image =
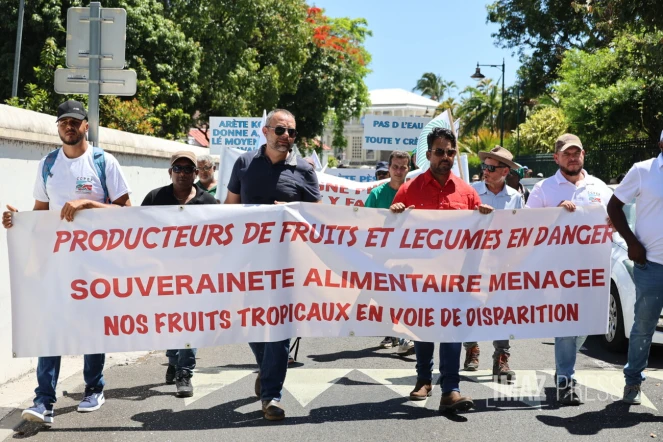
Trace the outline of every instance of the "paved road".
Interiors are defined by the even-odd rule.
[[[578,407],[559,407],[555,404],[553,383],[554,361],[552,340],[523,340],[512,343],[512,368],[518,372],[518,382],[508,387],[493,383],[489,374],[491,343],[482,343],[481,372],[463,373],[462,392],[475,398],[477,409],[464,414],[449,417],[437,413],[441,390],[436,386],[432,398],[419,404],[406,399],[415,381],[414,360],[397,358],[391,350],[378,349],[379,338],[303,339],[299,355],[300,365],[289,370],[283,401],[288,418],[281,422],[269,422],[262,419],[259,402],[253,395],[256,365],[247,344],[199,350],[197,372],[193,379],[197,394],[188,400],[174,397],[174,387],[163,384],[166,367],[164,353],[153,353],[130,365],[113,367],[106,371],[107,401],[100,411],[90,414],[76,413],[75,408],[83,392],[82,375],[76,376],[63,386],[68,393],[57,402],[55,423],[50,427],[26,423],[20,424],[9,438],[39,441],[140,440],[153,441],[242,440],[281,441],[306,440],[323,441],[450,440],[469,441],[497,439],[516,441],[542,440],[551,441],[581,440],[591,435],[593,440],[650,440],[663,437],[663,348],[655,348],[650,359],[649,379],[644,385],[645,405],[630,407],[619,402],[623,385],[621,369],[625,356],[603,352],[596,338],[589,338],[577,362],[578,377],[586,396],[586,403]],[[18,420],[18,410],[0,423],[5,425]]]

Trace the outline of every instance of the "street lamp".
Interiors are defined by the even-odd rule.
[[[500,65],[482,65],[477,62],[476,72],[470,77],[476,80],[480,80],[486,77],[480,72],[480,67],[490,67],[501,68],[502,72],[502,103],[500,113],[500,123],[501,127],[500,134],[500,145],[503,146],[504,132],[504,118],[505,96],[505,63],[503,58],[503,63]]]

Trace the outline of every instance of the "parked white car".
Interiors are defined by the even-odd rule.
[[[608,332],[602,337],[603,344],[608,350],[622,352],[627,350],[629,335],[634,322],[635,286],[633,280],[633,263],[628,257],[627,246],[620,234],[616,233],[613,236],[613,242],[611,256],[612,265],[610,295],[609,324]],[[628,223],[633,231],[635,227],[635,200],[624,206],[624,210]],[[659,319],[653,338],[652,343],[657,344],[663,344],[663,313]]]

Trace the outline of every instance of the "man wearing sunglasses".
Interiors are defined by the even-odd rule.
[[[400,187],[390,208],[393,213],[401,213],[408,209],[449,210],[472,210],[477,209],[482,213],[492,213],[492,208],[481,205],[481,201],[476,191],[451,171],[457,150],[455,136],[449,129],[437,127],[427,137],[428,150],[426,156],[430,163],[429,169],[414,179],[407,182]],[[467,411],[475,406],[471,398],[461,396],[459,387],[460,377],[459,372],[462,343],[440,343],[439,350],[442,396],[439,408],[439,412],[448,412]],[[410,396],[410,400],[426,400],[432,393],[432,381],[434,342],[415,342],[417,382]]]
[[[40,161],[33,191],[35,201],[33,210],[48,210],[60,212],[60,218],[73,223],[76,212],[86,209],[117,208],[132,205],[129,198],[130,190],[117,160],[114,156],[88,144],[86,134],[88,128],[87,111],[81,102],[70,100],[58,105],[56,125],[62,146],[48,154]],[[39,357],[36,372],[38,384],[33,405],[22,412],[22,418],[29,421],[41,423],[52,423],[54,419],[54,405],[56,401],[56,391],[61,361],[61,356]],[[92,412],[97,410],[105,403],[104,390],[105,383],[103,373],[105,354],[85,354],[83,374],[85,384],[84,396],[77,408],[77,412]],[[7,206],[8,211],[3,213],[3,226],[10,229],[13,225],[12,213],[18,211],[11,206]],[[57,333],[57,330],[52,330],[48,333]]]
[[[172,184],[152,190],[147,194],[141,205],[146,206],[183,205],[216,204],[216,199],[200,187],[193,184],[198,173],[196,155],[190,151],[178,151],[171,156],[170,165],[168,172]],[[196,363],[195,357],[197,352],[197,348],[171,349],[166,352],[169,362],[165,377],[166,384],[176,384],[176,396],[184,398],[193,396],[194,392],[191,380]]]
[[[196,185],[200,187],[212,196],[216,196],[217,186],[217,182],[215,174],[217,169],[215,165],[214,160],[210,155],[202,155],[197,157],[198,179]]]
[[[497,146],[489,152],[479,152],[479,157],[482,162],[481,166],[484,180],[472,183],[472,187],[477,191],[482,203],[495,209],[502,210],[522,209],[524,205],[523,196],[516,190],[506,184],[506,179],[512,169],[518,169],[519,165],[513,162],[513,156],[507,149]],[[494,347],[492,375],[498,382],[511,381],[515,380],[515,374],[508,365],[510,344],[508,340],[496,340],[492,342]],[[466,351],[464,369],[468,371],[476,371],[479,367],[480,348],[477,342],[465,342],[464,346]]]
[[[320,203],[321,199],[317,177],[313,167],[306,161],[293,153],[293,145],[297,134],[295,118],[288,110],[276,109],[267,114],[266,123],[262,130],[267,142],[257,150],[248,152],[239,157],[234,165],[228,185],[228,193],[225,204],[279,204],[291,202],[301,202]],[[280,403],[287,370],[290,342],[290,338],[279,342],[255,342],[250,344],[259,368],[258,376],[254,387],[256,396],[261,399],[264,419],[275,421],[285,419],[285,411]]]

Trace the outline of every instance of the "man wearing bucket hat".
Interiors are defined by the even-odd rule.
[[[538,208],[563,207],[572,213],[579,206],[601,205],[606,206],[613,193],[603,181],[590,175],[583,169],[585,153],[581,140],[575,135],[566,133],[556,140],[554,158],[559,167],[555,175],[536,183],[526,203],[526,208]],[[576,355],[587,336],[564,336],[555,338],[555,351],[557,398],[562,405],[578,405],[582,403],[579,390],[573,377],[575,370]]]
[[[497,146],[488,152],[479,152],[479,157],[482,162],[481,167],[484,179],[478,182],[472,183],[480,198],[482,203],[498,210],[506,209],[508,210],[524,208],[524,200],[522,195],[515,189],[507,185],[505,180],[511,169],[519,169],[519,165],[513,162],[513,156],[507,149]],[[515,374],[508,365],[510,355],[509,351],[510,347],[508,340],[493,340],[494,351],[493,358],[493,375],[498,382],[515,380]],[[468,371],[476,371],[479,367],[480,348],[477,342],[465,342],[464,346],[466,351],[464,369]]]

